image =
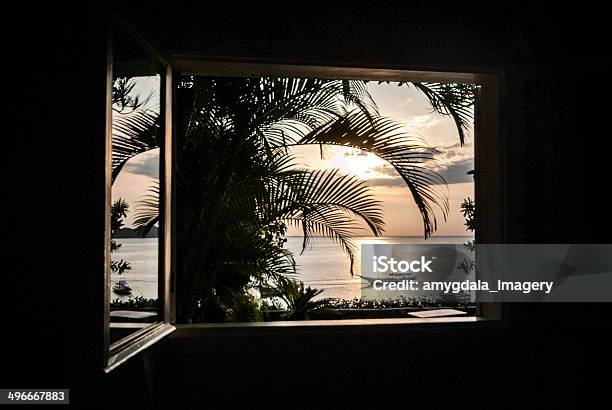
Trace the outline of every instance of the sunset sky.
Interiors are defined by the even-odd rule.
[[[464,146],[460,147],[458,134],[452,119],[433,112],[427,100],[419,91],[405,85],[399,87],[395,84],[379,84],[372,82],[367,85],[370,92],[379,109],[381,115],[392,118],[403,123],[407,134],[421,136],[428,144],[441,151],[443,157],[437,169],[447,181],[450,207],[450,213],[446,223],[438,212],[438,229],[434,235],[441,236],[456,236],[467,235],[459,206],[463,199],[469,197],[474,198],[474,185],[472,176],[465,174],[473,168],[474,155],[471,131]],[[373,194],[383,203],[386,227],[385,236],[421,236],[423,232],[422,220],[411,196],[402,179],[392,167],[372,154],[349,148],[342,147],[326,149],[325,158],[321,160],[319,146],[304,146],[295,148],[293,152],[298,162],[311,168],[320,169],[339,168],[342,172],[353,174],[364,180],[372,189]],[[113,199],[120,197],[132,205],[143,195],[143,191],[159,173],[159,150],[155,150],[140,155],[129,161],[113,186]],[[290,229],[288,235],[299,235],[299,231]]]
[[[430,104],[423,94],[411,87],[394,84],[379,84],[372,82],[367,85],[370,93],[377,104],[381,115],[403,122],[407,134],[419,136],[431,146],[440,150],[443,155],[440,168],[436,169],[448,182],[450,213],[445,223],[440,212],[438,216],[438,229],[435,234],[439,236],[454,236],[471,235],[465,230],[464,219],[460,212],[460,204],[467,196],[474,198],[474,185],[472,176],[465,173],[473,169],[474,159],[473,141],[471,131],[464,146],[460,146],[457,131],[452,119],[433,112]],[[407,187],[397,172],[387,163],[374,155],[354,149],[342,147],[327,149],[325,160],[321,160],[319,146],[304,146],[293,149],[299,162],[314,168],[325,169],[338,168],[342,171],[359,176],[371,186],[375,195],[383,204],[386,228],[385,235],[392,236],[419,236],[423,234],[422,219]],[[289,234],[299,235],[299,231],[294,229]]]

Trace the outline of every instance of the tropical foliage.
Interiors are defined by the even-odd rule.
[[[275,295],[282,299],[286,304],[290,314],[288,318],[296,320],[302,320],[310,318],[310,314],[317,309],[325,305],[325,299],[315,300],[314,298],[324,291],[320,289],[314,289],[309,286],[306,288],[303,282],[285,278],[279,278],[278,283],[275,287]]]
[[[161,118],[159,114],[159,102],[153,99],[154,93],[142,98],[134,90],[137,83],[136,79],[118,78],[113,82],[113,91],[112,154],[112,182],[114,182],[126,163],[132,158],[137,155],[159,147],[161,139]]]
[[[129,206],[125,200],[119,198],[112,204],[111,211],[111,237],[124,226],[124,217],[126,219]],[[111,267],[111,272],[120,275],[131,269],[131,267],[129,263],[123,259],[118,260],[111,260],[110,269]],[[111,253],[116,252],[122,245],[115,241],[115,239],[111,239]]]
[[[466,230],[472,232],[476,231],[476,210],[475,201],[468,197],[460,204],[460,209],[465,221]],[[476,248],[476,244],[474,239],[464,242],[464,247],[471,253],[464,258],[463,258],[458,267],[468,274],[477,267],[473,254]]]
[[[353,263],[356,251],[352,237],[358,234],[380,235],[385,230],[381,206],[374,198],[366,185],[354,176],[341,174],[338,170],[309,170],[298,164],[291,154],[292,146],[311,144],[319,146],[323,156],[327,146],[347,146],[370,152],[387,161],[404,180],[422,216],[425,237],[437,228],[436,208],[445,219],[448,209],[443,178],[431,170],[437,152],[423,141],[402,131],[403,125],[381,116],[363,81],[267,78],[183,78],[176,92],[177,118],[176,216],[177,270],[177,312],[179,321],[206,321],[206,307],[232,304],[248,284],[271,285],[283,289],[289,303],[307,306],[316,295],[286,278],[297,272],[292,254],[282,247],[288,226],[298,227],[304,235],[303,252],[319,236],[331,237],[345,252]],[[118,123],[113,135],[113,175],[118,174],[129,158],[159,145],[159,119],[155,114],[126,97],[126,106],[133,107],[125,122]],[[454,119],[462,142],[471,112],[468,108],[471,90],[442,84],[411,84],[426,95],[435,110]],[[158,187],[153,186],[149,196],[138,208],[136,220],[145,231],[157,223]]]
[[[456,125],[461,145],[463,145],[472,125],[474,117],[473,109],[477,92],[478,86],[473,84],[437,83],[405,83],[411,85],[423,93],[428,99],[432,106],[433,110],[443,115],[451,117]]]

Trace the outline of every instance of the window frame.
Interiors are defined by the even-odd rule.
[[[118,16],[114,16],[109,23],[107,42],[105,136],[105,230],[104,234],[105,258],[104,275],[103,348],[103,372],[108,373],[126,361],[160,340],[175,330],[170,295],[172,280],[173,241],[172,182],[172,160],[174,151],[172,133],[172,81],[173,71],[172,64],[131,27],[127,22]],[[113,59],[113,31],[119,29],[148,55],[162,66],[160,88],[163,95],[160,99],[160,115],[163,115],[164,138],[160,148],[160,220],[158,261],[158,301],[161,319],[113,343],[110,342],[111,264],[110,244],[111,240],[110,218],[112,203],[112,91],[114,64]]]
[[[242,58],[229,59],[216,57],[187,54],[175,54],[171,56],[176,75],[234,77],[264,77],[268,76],[310,78],[385,81],[471,83],[480,85],[476,97],[474,123],[474,132],[476,227],[475,235],[477,243],[496,244],[507,242],[505,221],[506,209],[505,202],[507,186],[505,182],[506,151],[501,130],[502,85],[503,72],[500,68],[477,72],[364,67],[350,66],[317,65]],[[383,325],[385,320],[392,324],[438,324],[465,323],[465,317],[444,318],[355,319],[341,325],[337,320],[317,321],[316,326],[365,325]],[[181,323],[178,328],[180,334],[198,329],[223,328],[261,328],[310,326],[309,321],[268,322],[263,325],[245,323],[189,325]],[[504,304],[500,302],[477,302],[476,314],[467,322],[499,321],[504,319]]]

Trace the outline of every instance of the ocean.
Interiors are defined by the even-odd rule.
[[[363,280],[359,278],[360,270],[360,259],[355,260],[353,276],[350,272],[350,260],[338,245],[328,238],[313,238],[312,245],[301,254],[302,237],[292,236],[288,238],[284,247],[292,251],[296,259],[298,274],[297,278],[307,286],[324,290],[318,298],[339,298],[350,299],[368,296],[372,288]],[[129,262],[132,269],[123,274],[132,289],[132,296],[142,296],[146,298],[157,298],[157,238],[131,238],[115,240],[122,245],[120,249],[112,254],[112,260],[118,260],[123,259]],[[355,238],[358,246],[363,242],[415,244],[462,244],[473,238],[468,236],[435,236],[425,240],[421,237],[365,237]],[[130,297],[112,293],[111,299],[126,300]],[[119,275],[112,275],[113,283],[118,279]]]

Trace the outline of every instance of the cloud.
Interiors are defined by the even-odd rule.
[[[405,86],[398,87],[397,83],[387,84],[378,84],[371,82],[368,86],[368,90],[378,105],[381,115],[394,119],[402,123],[406,132],[422,137],[432,145],[436,146],[442,144],[458,141],[458,132],[452,117],[435,112],[430,102],[422,92],[411,86]],[[468,140],[470,139],[472,132],[468,132]]]
[[[474,169],[474,156],[473,143],[468,142],[462,146],[458,141],[453,143],[436,147],[440,154],[440,160],[433,169],[442,175],[446,179],[448,184],[453,184],[467,182],[473,182],[473,176],[466,173]]]
[[[154,178],[159,178],[160,174],[160,153],[159,149],[154,149],[138,155],[128,161],[124,167],[122,172],[126,172],[138,175],[142,175]]]
[[[368,186],[375,187],[401,187],[405,186],[405,181],[399,176],[394,177],[388,177],[374,178],[370,178],[366,180]]]
[[[473,182],[473,176],[466,173],[474,169],[474,158],[467,152],[465,156],[456,154],[443,158],[433,166],[429,168],[440,174],[446,181],[448,185],[469,182]],[[387,164],[376,170],[380,177],[367,179],[368,185],[373,186],[382,186],[393,187],[404,186],[405,183],[393,166]]]
[[[447,180],[447,184],[455,184],[467,182],[473,182],[474,180],[472,175],[469,175],[466,173],[474,169],[474,163],[473,158],[465,158],[456,161],[445,164],[446,166],[439,171]]]

